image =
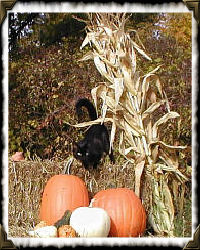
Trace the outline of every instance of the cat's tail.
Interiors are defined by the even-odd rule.
[[[76,104],[76,112],[78,116],[78,118],[80,118],[82,114],[82,107],[86,107],[87,109],[91,120],[96,120],[97,118],[97,113],[95,108],[93,104],[86,98],[81,98],[83,99],[79,99]]]

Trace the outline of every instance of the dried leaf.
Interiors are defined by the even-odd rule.
[[[169,154],[165,151],[162,150],[159,155],[159,158],[163,160],[167,165],[176,169],[178,169],[178,160],[175,154],[172,153],[172,152]]]
[[[174,213],[174,207],[172,199],[171,193],[168,186],[166,181],[164,181],[163,187],[162,192],[163,190],[164,199],[164,203],[169,215],[170,223],[170,227],[173,227]]]
[[[153,103],[149,108],[142,113],[142,119],[144,119],[151,114],[158,108],[163,104],[165,103],[165,100],[161,100],[161,101]]]
[[[120,152],[123,156],[125,153],[125,146],[124,135],[124,131],[122,130],[120,131],[119,140],[119,154]]]
[[[141,100],[140,111],[142,112],[144,109],[146,102],[146,98],[149,87],[150,76],[149,78],[149,76],[145,76],[142,82],[142,88],[141,92],[142,96]]]
[[[132,151],[136,151],[136,148],[132,146],[127,148],[126,148],[124,152],[124,153],[126,156]]]
[[[103,62],[107,65],[107,69],[108,67],[109,66],[116,68],[118,65],[114,64],[110,61],[108,60],[103,56],[97,53],[94,53],[94,55],[98,56],[102,61]]]
[[[157,140],[152,140],[154,141],[150,141],[149,144],[150,145],[155,144],[159,144],[165,146],[166,148],[175,149],[184,149],[188,147],[186,146],[182,146],[174,145],[174,146],[166,144],[165,142]]]
[[[147,137],[148,145],[149,143],[152,139],[152,121],[151,116],[148,120],[147,125],[146,123],[145,129]]]
[[[116,109],[115,102],[114,98],[110,97],[111,96],[106,96],[105,101],[106,99],[106,104],[115,114]]]
[[[100,85],[98,86],[97,87],[92,89],[91,92],[92,98],[93,98],[96,109],[97,109],[97,96],[99,99],[99,97],[103,99],[104,101],[108,90],[106,86],[104,85]]]
[[[90,33],[87,33],[87,34],[81,46],[80,45],[80,49],[83,49],[90,41],[90,37],[89,39]]]
[[[164,98],[163,93],[163,87],[160,81],[158,76],[156,76],[156,86],[158,90],[161,97]]]
[[[140,78],[139,73],[140,72],[136,71],[133,78],[134,88],[135,86],[135,91],[138,93],[140,85]]]
[[[156,122],[155,123],[153,126],[153,134],[152,132],[153,136],[153,139],[156,139],[157,137],[157,132],[160,125],[167,122],[169,119],[174,119],[179,117],[180,115],[176,112],[172,112],[172,111],[166,114]]]
[[[128,113],[124,113],[124,117],[126,122],[130,125],[133,130],[132,132],[135,136],[139,136],[143,134],[144,134],[144,132],[138,125],[134,120],[134,116],[133,116]]]
[[[139,137],[140,135],[140,133],[139,133],[137,128],[133,128],[134,126],[132,123],[131,127],[128,121],[127,123],[126,120],[124,124],[125,128],[125,132],[126,131],[130,134],[136,137]]]
[[[102,119],[103,118],[98,118],[97,120],[86,122],[81,123],[74,125],[70,125],[72,126],[82,128],[80,127],[85,127],[90,126],[96,124],[98,124],[104,122],[104,123],[109,122],[113,122],[113,119],[112,118],[108,118]]]
[[[116,126],[115,119],[113,119],[111,131],[110,140],[110,146],[109,153],[111,153],[111,149],[112,149],[115,136],[116,130]]]
[[[152,59],[148,56],[147,56],[145,52],[140,48],[139,47],[135,42],[130,39],[131,42],[135,49],[143,56],[147,59],[151,61]]]
[[[124,122],[124,123],[123,127],[125,132],[125,136],[127,140],[130,145],[134,145],[134,141],[132,131],[133,130],[129,127],[131,126],[126,125],[128,124]]]
[[[116,108],[119,102],[119,100],[123,93],[124,89],[124,85],[123,78],[114,78],[114,82],[115,98],[115,108]]]
[[[151,154],[153,161],[154,164],[157,160],[158,159],[159,145],[155,145],[152,149],[151,152]]]
[[[103,27],[105,31],[108,36],[112,37],[113,34],[112,29],[105,26]]]
[[[178,180],[182,183],[184,182],[182,181],[188,181],[187,177],[182,174],[178,169],[174,168],[174,166],[170,166],[166,164],[157,163],[153,165],[157,166],[156,167],[158,170],[158,168],[163,170],[164,171],[174,173]]]
[[[104,63],[100,60],[99,56],[94,56],[94,62],[98,71],[99,71],[101,75],[102,75],[110,82],[114,84],[114,80],[109,76],[106,70],[105,63]]]
[[[143,172],[145,161],[144,159],[143,161],[140,161],[137,165],[136,163],[135,170],[135,192],[138,197],[140,197],[140,186],[141,176]]]

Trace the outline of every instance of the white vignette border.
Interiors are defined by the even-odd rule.
[[[48,3],[38,1],[37,3],[33,2],[28,2],[24,3],[16,2],[16,3],[12,10],[11,10],[6,13],[19,12],[50,12],[54,13],[65,12],[96,12],[98,9],[98,12],[178,12],[190,12],[183,3],[175,3],[151,4],[125,3],[122,5],[115,3],[104,4],[98,3],[89,4],[79,3],[60,2]],[[191,238],[153,238],[149,237],[135,238],[62,238],[41,239],[37,238],[9,238],[7,239],[11,240],[16,247],[20,246],[24,247],[51,246],[57,247],[72,246],[72,247],[79,246],[137,246],[178,246],[183,247]],[[3,177],[1,181],[3,192],[3,198],[2,202],[3,212],[3,226],[6,232],[8,232],[8,18],[6,18],[2,26],[2,30],[3,64],[3,94],[4,98],[3,107],[3,126],[2,130],[3,134],[2,138],[4,147],[2,156],[3,166]],[[196,190],[197,184],[195,178],[197,175],[197,139],[197,107],[198,81],[197,77],[198,61],[197,32],[197,24],[193,17],[192,20],[192,172],[192,223],[192,237],[197,226],[197,207]]]

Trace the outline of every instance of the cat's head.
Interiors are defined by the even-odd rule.
[[[76,159],[82,162],[83,162],[84,165],[88,165],[90,156],[88,151],[87,146],[83,141],[79,141],[81,142],[76,143],[78,142],[73,142],[73,154]]]

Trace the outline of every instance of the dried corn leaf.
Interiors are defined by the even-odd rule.
[[[108,36],[111,37],[112,37],[113,33],[112,29],[108,27],[104,26],[103,28]]]
[[[103,56],[97,53],[94,53],[94,55],[99,57],[103,63],[104,62],[107,66],[108,69],[108,66],[115,68],[119,65],[114,64],[110,61],[108,60]]]
[[[125,145],[126,136],[124,136],[124,131],[122,130],[120,131],[119,146],[119,153],[125,157],[125,158],[133,163],[134,163],[133,159],[131,157],[131,159],[128,157],[127,156],[131,150],[135,150],[133,151],[137,150],[137,148],[131,147],[127,148],[126,150]]]
[[[168,112],[170,112],[170,107],[168,99],[166,94],[164,90],[163,92],[163,95],[166,101],[166,107]]]
[[[151,150],[151,157],[152,155],[153,164],[156,163],[156,162],[158,158],[159,149],[159,145],[155,145]]]
[[[102,44],[93,36],[92,35],[91,40],[94,45],[96,49],[96,50],[93,51],[97,53],[100,54],[98,55],[104,54],[104,49],[102,45],[104,44]],[[98,37],[98,33],[94,34]]]
[[[171,227],[173,227],[174,213],[174,207],[172,198],[171,193],[168,186],[166,181],[164,181],[162,191],[163,191],[164,199],[164,203],[169,215],[170,223]]]
[[[172,187],[171,185],[172,188],[174,199],[176,203],[176,207],[178,204],[178,195],[179,191],[178,190],[180,185],[180,181],[179,183],[176,179],[173,179],[172,182]]]
[[[134,128],[134,124],[132,124],[130,125],[129,121],[127,122],[126,120],[124,124],[125,131],[126,131],[130,134],[136,137],[140,137],[140,131],[138,131],[138,130],[135,126]]]
[[[156,79],[157,81],[158,77],[158,76],[155,75],[155,72],[159,70],[160,66],[157,67],[153,70],[145,75],[143,79],[141,87],[142,95],[141,105],[140,107],[141,111],[143,111],[145,107],[146,102],[146,98],[148,90],[149,90],[150,80]]]
[[[125,96],[124,94],[121,99],[121,104],[125,110],[127,110],[130,114],[134,116],[134,118],[136,118],[138,114],[136,108],[136,107],[134,103],[133,99],[130,93],[129,92],[125,92]]]
[[[134,120],[134,116],[133,116],[128,113],[124,113],[124,116],[125,120],[131,127],[135,132],[132,133],[136,136],[140,136],[144,134],[144,132],[138,125]]]
[[[130,39],[131,42],[134,48],[143,56],[147,59],[151,61],[152,59],[148,56],[146,54],[132,39]]]
[[[135,192],[138,197],[140,197],[140,188],[141,176],[143,172],[145,161],[146,160],[143,160],[136,164],[135,169]]]
[[[101,115],[104,122],[106,116],[107,110],[107,105],[105,101],[105,100],[104,98],[103,103],[101,110]],[[102,123],[103,123],[103,122],[102,121]]]
[[[149,118],[147,123],[145,127],[145,129],[148,145],[149,143],[152,139],[152,120],[153,119]],[[150,147],[149,148],[150,150]]]
[[[131,130],[130,126],[126,125],[128,124],[124,122],[123,128],[125,132],[125,137],[127,140],[127,141],[130,145],[134,145],[135,143],[133,138],[132,129]]]
[[[87,33],[87,34],[81,46],[80,45],[80,49],[82,49],[89,43],[91,39],[90,38],[90,33]]]
[[[92,98],[93,98],[96,109],[97,109],[97,97],[99,97],[103,99],[104,101],[108,90],[108,88],[104,85],[100,85],[98,86],[97,87],[92,89],[91,92]]]
[[[154,229],[158,234],[163,235],[163,233],[165,233],[170,236],[173,236],[173,223],[171,223],[172,219],[174,215],[172,214],[168,214],[171,212],[173,213],[173,209],[169,212],[166,208],[163,197],[163,194],[162,183],[160,183],[161,185],[160,187],[158,180],[157,182],[154,176],[153,175],[151,179],[152,193],[152,204],[150,216],[150,220],[151,224]]]
[[[119,140],[119,154],[120,152],[123,156],[125,153],[125,144],[124,135],[124,131],[122,130],[120,131]]]
[[[166,164],[156,163],[155,166],[157,167],[156,171],[161,170],[168,172],[174,173],[178,180],[182,183],[185,181],[188,181],[188,178],[181,173],[180,171],[172,166],[170,166]]]
[[[169,119],[174,119],[179,117],[180,115],[176,112],[172,112],[172,111],[166,114],[156,122],[155,123],[153,126],[153,139],[155,138],[156,140],[157,136],[157,132],[160,125],[167,122]]]
[[[140,111],[143,112],[144,108],[145,110],[146,98],[149,87],[150,76],[145,76],[142,82],[142,88],[141,93],[142,95],[140,107]]]
[[[94,55],[93,52],[89,51],[89,52],[85,54],[82,58],[78,60],[78,62],[81,61],[85,61],[89,60],[94,59]]]
[[[144,119],[151,114],[162,105],[166,102],[165,100],[161,100],[161,101],[153,103],[149,108],[142,113],[142,119]]]
[[[123,69],[122,70],[124,79],[124,83],[126,87],[128,92],[132,94],[134,96],[138,95],[137,94],[136,90],[135,90],[132,78],[130,73]]]
[[[178,164],[178,160],[176,156],[177,155],[175,155],[171,153],[172,154],[167,154],[166,151],[161,151],[159,155],[159,158],[163,160],[167,165],[176,169],[178,169],[179,163]]]
[[[124,154],[127,156],[131,151],[133,151],[137,153],[140,153],[138,152],[136,147],[130,146],[132,147],[125,148]]]
[[[163,87],[159,79],[159,77],[158,76],[156,76],[156,86],[158,90],[161,97],[161,98],[164,98],[164,95],[163,95]],[[166,97],[166,96],[165,97]],[[166,98],[167,99],[167,98]]]
[[[145,149],[143,141],[142,142],[141,137],[136,137],[134,138],[135,144],[137,147],[141,157],[145,157]]]
[[[105,64],[100,60],[99,56],[94,56],[94,62],[97,69],[100,73],[102,75],[106,78],[109,82],[114,83],[113,79],[109,76],[106,70]]]
[[[137,93],[138,94],[140,87],[140,78],[139,73],[140,72],[136,71],[133,78],[133,82],[134,84],[135,90]]]
[[[110,96],[107,95],[105,99],[106,101],[107,106],[110,108],[112,112],[116,113],[117,107],[115,105],[115,99]]]
[[[116,126],[115,119],[113,119],[111,131],[110,140],[110,146],[109,153],[111,153],[111,149],[112,149],[115,136],[116,130]]]
[[[182,146],[174,145],[176,146],[169,145],[165,143],[162,141],[156,140],[152,140],[154,141],[150,141],[149,144],[150,145],[154,144],[158,144],[162,145],[167,148],[172,149],[184,149],[188,147],[186,146]]]
[[[124,83],[123,78],[114,78],[114,82],[115,98],[115,108],[116,108],[119,102],[119,100],[123,93],[124,89]]]
[[[96,124],[98,124],[104,122],[104,123],[109,122],[113,122],[113,119],[112,118],[108,118],[102,119],[103,118],[99,118],[93,121],[85,122],[74,125],[70,125],[72,126],[82,128],[80,127],[85,127],[90,126]]]

